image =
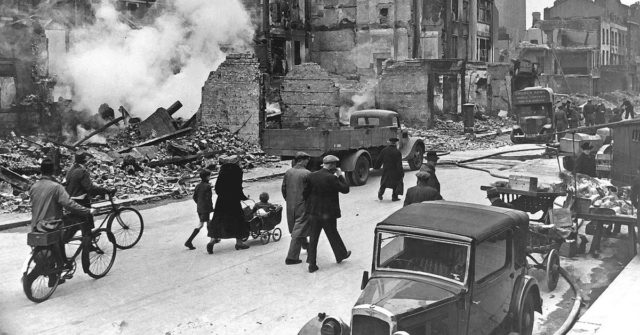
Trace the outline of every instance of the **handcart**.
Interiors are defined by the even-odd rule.
[[[247,202],[243,201],[243,209],[245,217],[245,220],[249,226],[250,236],[254,239],[260,238],[260,239],[263,244],[267,244],[272,239],[277,242],[281,239],[282,235],[281,229],[276,227],[282,221],[282,213],[283,207],[279,205],[275,205],[263,215],[259,215],[250,210],[254,206],[250,206]],[[245,241],[249,238],[246,238]]]
[[[561,246],[567,236],[563,236],[562,229],[557,227],[551,223],[549,214],[553,208],[555,199],[561,196],[565,196],[567,192],[537,192],[518,190],[505,187],[495,187],[496,188],[502,200],[510,204],[516,209],[533,214],[542,211],[544,215],[539,219],[531,219],[529,224],[526,253],[528,259],[532,262],[531,267],[546,271],[547,287],[552,292],[556,287],[558,282],[560,270],[559,260],[559,250]],[[538,261],[532,254],[540,254],[543,261]],[[481,189],[485,191],[493,187],[489,186],[481,186]]]

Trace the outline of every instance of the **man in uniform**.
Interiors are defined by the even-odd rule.
[[[429,185],[429,179],[432,177],[429,172],[424,171],[420,171],[416,173],[417,181],[417,185],[412,187],[407,190],[403,207],[411,204],[418,203],[425,201],[441,200],[443,199],[439,192],[433,187]]]
[[[635,115],[634,108],[630,101],[629,100],[625,98],[623,101],[622,107],[624,111],[624,119],[633,119]]]
[[[400,201],[398,197],[400,189],[403,185],[404,170],[402,164],[402,155],[397,147],[398,138],[389,138],[389,145],[381,151],[373,167],[379,170],[382,166],[382,174],[380,186],[378,193],[378,199],[382,201],[384,192],[388,188],[392,188],[392,201]]]
[[[336,156],[328,155],[323,160],[323,168],[308,175],[303,194],[303,198],[306,203],[306,210],[311,228],[310,239],[310,243],[308,249],[307,262],[309,265],[308,270],[312,273],[319,269],[316,263],[317,249],[318,241],[321,231],[324,230],[332,249],[337,262],[339,263],[351,256],[351,251],[347,250],[337,230],[337,218],[341,218],[341,212],[339,204],[339,193],[345,194],[349,192],[349,186],[344,177],[344,173],[337,166],[339,160]]]
[[[596,177],[596,161],[594,155],[590,154],[594,147],[588,142],[583,142],[581,146],[582,153],[577,157],[575,164],[575,172],[587,175],[592,177]]]
[[[302,262],[299,258],[300,250],[308,248],[307,238],[309,229],[305,206],[305,202],[303,198],[303,193],[306,179],[311,172],[306,168],[310,160],[310,156],[304,152],[297,152],[295,156],[295,166],[285,172],[281,189],[283,197],[286,202],[286,210],[288,227],[291,234],[291,240],[285,264],[289,265],[298,264]]]
[[[500,195],[497,189],[498,188],[492,187],[487,190],[487,199],[491,202],[491,206],[506,208],[513,209],[513,205],[510,204],[503,201],[500,197]]]

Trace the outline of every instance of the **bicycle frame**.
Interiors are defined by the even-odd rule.
[[[57,242],[53,244],[46,246],[37,246],[32,248],[32,254],[37,251],[44,250],[42,251],[48,250],[52,253],[51,258],[53,256],[57,267],[51,269],[51,273],[58,273],[62,274],[65,270],[64,264],[68,261],[74,261],[80,255],[82,251],[86,246],[87,242],[85,241],[84,236],[78,237],[74,236],[68,241],[64,242],[64,235],[66,231],[72,229],[78,228],[84,223],[77,223],[65,226],[59,229],[61,236],[62,241]],[[63,259],[63,253],[62,249],[72,241],[80,241],[78,248],[74,251],[72,256],[68,258],[68,260]],[[66,255],[65,251],[64,255]]]
[[[105,217],[97,228],[98,229],[103,227],[104,225],[114,213],[116,213],[120,206],[114,203],[113,196],[109,194],[108,196],[110,204],[110,210],[104,213]],[[101,215],[103,214],[99,214],[97,215]]]

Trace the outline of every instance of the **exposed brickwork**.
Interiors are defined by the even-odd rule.
[[[317,64],[313,63],[305,63],[300,65],[296,65],[287,75],[283,81],[280,93],[284,107],[282,118],[283,127],[290,128],[322,127],[326,128],[330,128],[339,126],[339,89],[336,85],[333,79],[329,77],[328,73]]]
[[[253,54],[230,54],[216,71],[211,72],[202,89],[202,102],[197,119],[203,125],[219,124],[228,127],[231,132],[237,132],[241,137],[258,142],[259,138],[260,102],[261,96],[259,62]]]
[[[379,108],[392,110],[400,113],[404,121],[413,124],[426,124],[430,123],[431,113],[428,106],[428,78],[427,74],[429,67],[426,63],[418,61],[407,61],[403,62],[399,62],[385,68],[380,79],[376,95],[376,102]]]

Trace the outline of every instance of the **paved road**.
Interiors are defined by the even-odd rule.
[[[362,271],[370,269],[374,225],[379,221],[402,206],[401,202],[391,202],[389,193],[382,203],[375,198],[380,176],[374,175],[366,186],[352,188],[351,193],[340,197],[344,216],[339,221],[339,229],[349,249],[353,251],[352,257],[341,264],[336,264],[324,234],[319,245],[318,273],[308,274],[305,264],[286,266],[284,261],[290,238],[287,232],[281,241],[262,245],[258,240],[250,241],[251,249],[235,251],[232,239],[215,246],[213,256],[205,253],[206,236],[202,232],[194,243],[198,249],[190,252],[182,246],[197,219],[194,204],[189,200],[143,211],[146,228],[142,241],[131,250],[119,251],[114,267],[105,278],[93,280],[81,272],[59,287],[50,300],[37,305],[26,299],[20,286],[21,266],[29,251],[24,228],[0,233],[3,256],[0,260],[0,271],[3,275],[0,285],[0,334],[78,334],[95,333],[118,334],[294,334],[309,319],[322,310],[348,318],[352,306],[360,292],[359,286]],[[438,172],[445,199],[481,203],[488,203],[479,187],[495,180],[484,172],[442,166]],[[554,294],[544,294],[545,313],[562,321],[563,313],[555,311],[563,300],[571,300],[567,285],[562,281]],[[283,203],[280,193],[280,179],[246,184],[246,192],[255,199],[262,190],[271,194],[272,202]],[[414,172],[407,172],[404,185],[411,186],[415,181]],[[547,319],[539,319],[539,324],[548,323]],[[280,227],[286,231],[284,219]]]

